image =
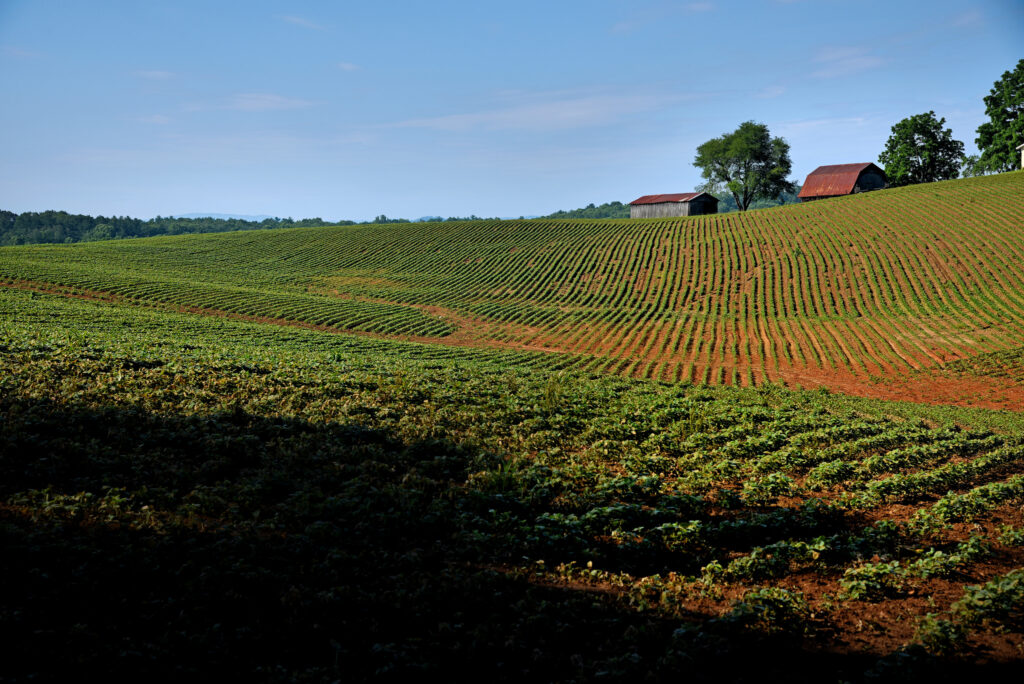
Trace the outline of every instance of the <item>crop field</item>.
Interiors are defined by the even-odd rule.
[[[1017,172],[746,213],[672,220],[507,221],[307,228],[0,249],[0,637],[6,647],[0,681],[44,681],[86,676],[177,681],[190,677],[274,681],[448,680],[541,681],[1023,681],[1024,666],[1024,173]]]
[[[1013,370],[995,373],[991,363],[1021,350],[1024,330],[1024,171],[992,176],[916,186],[759,211],[671,220],[509,221],[331,227],[0,249],[0,281],[10,286],[153,307],[458,347],[555,352],[573,357],[584,370],[635,378],[752,387],[770,383],[827,388],[874,397],[906,399],[1024,408],[1024,388]]]
[[[275,681],[407,680],[437,673],[445,681],[930,681],[1020,681],[1024,666],[1024,414],[915,405],[762,384],[746,387],[664,383],[595,373],[589,358],[495,347],[476,349],[349,335],[7,288],[0,293],[0,620],[6,682],[98,676],[168,681],[191,677]],[[148,242],[94,249],[133,249],[140,265]]]

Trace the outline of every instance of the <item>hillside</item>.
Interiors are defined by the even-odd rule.
[[[874,396],[1015,406],[1024,398],[1018,383],[970,372],[971,358],[1020,348],[1024,339],[1024,173],[1013,173],[910,187],[753,212],[671,220],[547,220],[342,226],[0,249],[0,278],[10,285],[189,311],[460,346],[561,352],[576,356],[584,369],[637,377],[749,386],[768,382],[827,387]]]
[[[1022,173],[748,213],[667,221],[550,220],[303,228],[0,249],[0,565],[0,631],[9,647],[4,673],[13,682],[100,676],[160,681],[215,677],[287,682],[420,679],[429,671],[445,681],[724,681],[857,682],[1020,681],[1024,590],[1024,412],[978,408],[1024,406]],[[785,389],[779,383],[831,386],[869,396]],[[968,407],[883,400],[893,396]]]
[[[557,355],[422,345],[163,311],[9,289],[0,291],[0,607],[0,630],[9,649],[3,672],[12,682],[100,675],[164,682],[218,676],[275,681],[407,681],[435,671],[445,681],[675,681],[820,681],[823,670],[841,681],[1019,681],[1024,562],[1024,414],[878,402],[822,392],[673,385],[560,370]]]

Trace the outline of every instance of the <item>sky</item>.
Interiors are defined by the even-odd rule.
[[[354,2],[173,0],[0,0],[0,209],[18,212],[54,209],[93,215],[147,217],[206,212],[336,220],[387,217],[539,215],[648,194],[691,191],[703,181],[693,162],[697,146],[752,119],[789,142],[796,183],[821,164],[876,161],[897,120],[932,110],[973,153],[977,127],[986,120],[983,99],[998,79],[1024,57],[1024,2],[1009,0],[948,1],[712,0],[705,2],[629,2],[622,0],[488,2],[455,0]]]

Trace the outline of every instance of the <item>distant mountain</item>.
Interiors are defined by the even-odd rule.
[[[233,214],[211,213],[191,213],[189,214],[179,214],[171,216],[170,218],[179,218],[190,219],[203,218],[226,219],[235,219],[258,222],[276,217],[268,215],[249,215]]]

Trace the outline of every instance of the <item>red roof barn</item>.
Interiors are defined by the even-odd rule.
[[[887,182],[884,171],[872,163],[858,163],[820,166],[808,176],[798,196],[801,201],[807,201],[857,193],[884,188]]]
[[[630,218],[653,218],[700,215],[717,213],[718,199],[706,192],[685,193],[650,195],[643,196],[630,203]]]

